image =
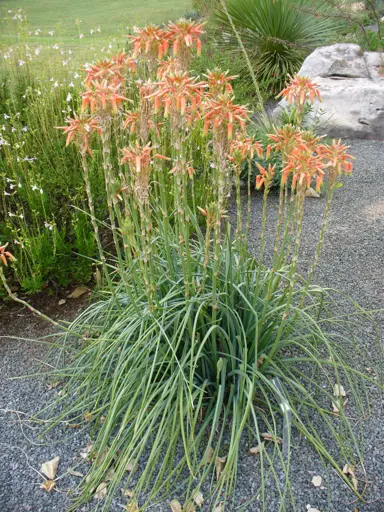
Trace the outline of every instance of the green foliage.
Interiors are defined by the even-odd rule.
[[[274,94],[280,90],[286,81],[288,76],[296,73],[306,55],[318,46],[326,44],[327,40],[333,37],[338,24],[334,18],[325,16],[326,12],[330,10],[329,5],[324,1],[319,2],[311,0],[277,0],[273,2],[269,0],[227,0],[226,5],[228,11],[249,55],[260,82]],[[237,40],[233,33],[231,25],[226,14],[219,6],[213,15],[213,24],[218,43],[225,51],[231,51],[233,60],[242,59]]]

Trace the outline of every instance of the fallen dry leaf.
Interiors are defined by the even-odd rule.
[[[60,383],[60,381],[54,381],[56,382],[51,382],[51,383],[47,385],[47,389],[50,390],[57,387]]]
[[[311,508],[307,509],[307,512],[320,512],[317,508],[309,507]]]
[[[306,197],[319,198],[320,198],[320,194],[315,191],[312,187],[310,187],[306,189],[305,194]]]
[[[58,456],[53,459],[42,464],[40,470],[48,479],[53,480],[54,480],[56,475],[60,458]]]
[[[345,390],[342,385],[335,384],[333,390],[333,392],[334,396],[338,397],[343,396],[341,397],[346,397],[346,393]]]
[[[197,506],[201,507],[204,503],[204,499],[202,494],[200,491],[196,491],[193,496],[193,499]]]
[[[76,287],[72,292],[67,298],[76,299],[80,297],[89,291],[88,288],[84,287]]]
[[[249,453],[253,455],[259,455],[265,443],[263,442],[259,445],[258,445],[255,447],[250,448]]]
[[[86,422],[91,422],[93,418],[92,414],[88,411],[86,412],[85,412],[83,417]]]
[[[314,476],[312,479],[312,484],[316,487],[320,487],[322,484],[322,477],[320,476]]]
[[[63,305],[67,302],[66,301],[65,299],[61,299],[58,301],[58,305]]]
[[[95,492],[95,497],[99,500],[103,500],[107,493],[107,483],[105,482],[101,482],[97,488]]]
[[[227,457],[227,456],[223,457],[216,457],[215,463],[216,473],[217,480],[219,480],[221,476],[224,469]]]
[[[85,448],[81,450],[80,455],[83,459],[88,459],[89,457],[89,455],[93,448],[93,446],[92,444],[88,444]]]
[[[133,498],[134,496],[134,491],[130,490],[126,490],[122,489],[121,492],[122,490],[122,494],[124,497]]]
[[[40,486],[41,489],[43,489],[48,492],[51,492],[54,487],[56,486],[56,482],[53,480],[45,480]]]
[[[84,477],[84,475],[80,472],[76,471],[71,468],[70,467],[67,471],[68,474],[72,476],[80,477]]]
[[[347,464],[346,464],[343,469],[343,473],[350,476],[354,489],[357,490],[358,488],[358,482],[357,478],[355,474],[355,468],[354,466],[350,466]]]
[[[205,465],[207,465],[211,463],[214,452],[214,449],[210,446],[206,451],[203,458],[203,462],[201,462]]]
[[[224,506],[222,502],[218,504],[217,504],[214,509],[213,512],[224,512]]]
[[[133,463],[128,463],[126,466],[125,471],[126,471],[130,472],[134,470],[134,466]]]
[[[196,512],[196,509],[193,503],[192,502],[188,502],[190,503],[184,504],[183,512]]]
[[[108,472],[106,478],[105,478],[107,482],[110,481],[112,481],[115,476],[115,472],[113,468],[111,468]]]
[[[264,433],[261,433],[260,436],[267,441],[271,441],[275,442],[279,444],[283,444],[283,439],[268,432]]]
[[[170,507],[172,511],[173,512],[182,512],[182,507],[179,501],[177,500],[172,500],[170,503]]]
[[[139,510],[138,504],[136,500],[132,500],[125,506],[125,510],[128,512],[138,512]]]

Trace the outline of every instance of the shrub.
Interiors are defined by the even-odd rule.
[[[317,47],[325,44],[329,39],[333,37],[338,23],[334,17],[325,15],[332,9],[326,2],[315,2],[311,0],[277,0],[272,2],[268,0],[229,0],[225,3],[227,13],[219,2],[212,19],[216,37],[223,50],[233,52],[233,59],[242,59],[242,54],[239,50],[237,38],[233,32],[232,21],[243,42],[251,60],[260,82],[269,88],[272,94],[276,94],[284,85],[289,75],[293,76],[298,70],[307,54]]]
[[[108,509],[117,488],[136,486],[129,507],[136,510],[176,492],[183,492],[187,508],[206,481],[212,480],[212,508],[227,498],[235,484],[238,455],[246,431],[258,446],[261,471],[260,491],[264,504],[267,500],[265,479],[272,474],[281,497],[281,509],[291,498],[289,476],[291,436],[298,430],[359,496],[342,470],[345,463],[352,467],[362,458],[341,394],[341,384],[346,385],[358,411],[364,406],[360,396],[366,378],[347,356],[361,351],[346,331],[332,304],[330,291],[310,284],[320,253],[330,204],[341,173],[351,173],[351,158],[341,141],[327,145],[298,126],[288,125],[272,130],[266,147],[246,133],[247,108],[234,102],[231,77],[217,70],[207,73],[205,82],[188,74],[194,51],[200,52],[202,25],[182,20],[165,28],[147,26],[133,34],[134,55],[119,54],[88,67],[81,112],[72,117],[64,129],[68,143],[73,143],[79,152],[88,198],[88,208],[98,249],[98,270],[104,285],[96,300],[66,331],[63,348],[71,353],[69,365],[52,373],[66,382],[54,406],[60,411],[49,427],[62,422],[91,423],[95,437],[89,460],[92,465],[74,507],[88,500],[109,481],[104,509]],[[298,274],[306,189],[313,183],[319,190],[326,175],[328,182],[328,197],[313,263],[306,278]],[[250,165],[255,154],[267,164],[260,167],[255,186],[263,192],[262,233],[257,257],[249,254],[247,240],[250,227],[251,177],[247,176],[248,199],[244,213],[239,179],[244,161]],[[94,147],[100,145],[113,251],[104,251],[90,181],[90,165]],[[268,197],[275,171],[269,156],[279,154],[283,165],[280,187],[279,215],[270,267],[265,264]],[[300,117],[306,104],[320,93],[309,79],[295,78],[282,94],[295,104]],[[237,206],[235,218],[229,219],[226,211],[233,187]],[[6,246],[0,248],[2,265],[14,258]],[[1,266],[0,278],[11,297],[25,305],[10,289]],[[337,458],[328,447],[329,438],[336,440],[341,452]],[[82,350],[71,351],[70,336],[83,341]],[[284,490],[274,469],[281,464],[286,478]],[[173,50],[173,59],[162,61],[169,45]],[[316,416],[324,424],[324,435],[316,429]]]

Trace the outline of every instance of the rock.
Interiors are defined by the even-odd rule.
[[[381,68],[384,64],[383,56],[377,52],[363,52],[359,45],[343,43],[318,48],[306,58],[299,72],[301,76],[310,76],[318,85],[323,99],[323,103],[316,102],[310,121],[318,120],[318,132],[327,134],[331,137],[384,140],[384,78],[381,74]],[[287,104],[282,101],[279,108]]]

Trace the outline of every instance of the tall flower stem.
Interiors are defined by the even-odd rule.
[[[98,249],[100,259],[105,277],[111,290],[113,289],[113,287],[109,272],[106,264],[106,260],[102,246],[99,233],[99,228],[97,222],[93,200],[91,188],[89,169],[85,151],[81,150],[81,160],[83,169],[85,186],[87,195],[89,211],[90,211],[91,221],[94,231],[94,235]]]

